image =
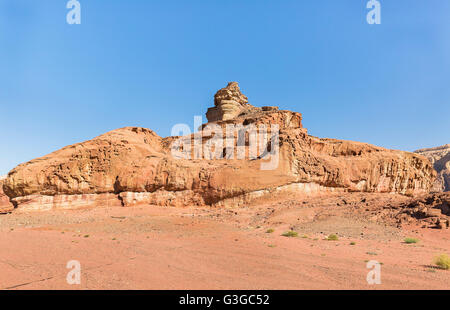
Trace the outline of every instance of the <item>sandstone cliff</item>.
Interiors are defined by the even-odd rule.
[[[433,183],[432,191],[439,192],[446,191],[450,191],[450,144],[442,146],[428,149],[423,149],[416,151],[417,154],[421,154],[429,159],[438,173],[438,176],[434,184]]]
[[[184,147],[195,144],[195,136],[161,138],[149,129],[130,127],[115,130],[88,141],[66,147],[53,153],[18,166],[9,173],[3,188],[16,207],[25,210],[117,205],[132,206],[138,204],[179,205],[239,205],[251,199],[276,192],[288,191],[307,195],[332,192],[356,191],[394,193],[412,195],[428,193],[436,174],[428,159],[416,154],[390,150],[362,143],[312,137],[302,125],[301,113],[280,110],[276,107],[257,108],[248,104],[237,83],[231,83],[215,95],[215,108],[209,110],[208,123],[203,126],[203,134],[200,138],[201,151],[216,140],[208,128],[224,128],[228,125],[245,126],[267,126],[269,138],[258,143],[262,147],[252,157],[246,149],[246,157],[230,156],[229,148],[235,153],[240,146],[248,146],[251,136],[247,131],[240,139],[236,133],[227,134],[225,141],[232,140],[231,145],[213,147],[214,151],[224,155],[221,159],[195,158],[195,150],[190,159],[175,157],[172,151],[175,142],[185,141]],[[262,154],[271,153],[277,149],[277,164],[270,170],[260,169],[267,160]],[[277,125],[279,130],[276,141],[274,132],[273,125]],[[224,105],[233,106],[229,110]]]

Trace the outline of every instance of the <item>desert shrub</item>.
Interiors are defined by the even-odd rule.
[[[282,236],[287,237],[298,237],[298,233],[294,231],[288,231],[284,233],[283,232]]]
[[[338,236],[334,234],[330,234],[327,238],[327,240],[331,241],[335,241],[339,240]]]
[[[450,258],[449,256],[445,254],[442,254],[437,257],[436,257],[434,261],[435,265],[436,265],[440,268],[445,270],[449,270],[450,268]]]
[[[274,231],[275,230],[271,228],[267,230],[266,233],[273,233]]]
[[[415,238],[406,238],[405,237],[404,242],[408,244],[413,244],[419,242],[419,240]]]

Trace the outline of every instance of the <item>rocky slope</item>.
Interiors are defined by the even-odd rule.
[[[438,176],[433,186],[432,190],[436,192],[450,191],[450,144],[442,146],[433,148],[426,149],[422,149],[415,152],[426,157],[430,160],[438,174]]]
[[[215,107],[207,111],[209,123],[204,125],[201,138],[196,134],[190,136],[162,138],[151,130],[143,128],[128,127],[115,130],[85,142],[69,146],[43,157],[18,166],[9,173],[3,188],[18,209],[27,210],[116,205],[132,206],[138,204],[175,205],[229,205],[236,206],[258,197],[274,193],[293,192],[309,195],[322,193],[355,191],[393,193],[412,195],[423,194],[429,191],[437,174],[430,163],[424,156],[411,153],[390,150],[362,143],[311,137],[301,123],[302,117],[299,113],[280,110],[276,107],[255,107],[249,104],[236,83],[231,83],[215,95]],[[267,139],[260,140],[256,154],[249,152],[248,147],[253,138],[251,131],[226,132],[225,144],[217,144],[215,133],[229,125],[261,128],[265,125],[268,130]],[[222,155],[223,159],[206,159],[212,155],[207,149]],[[276,165],[268,170],[261,168],[275,158]],[[174,148],[190,155],[190,160],[173,152]],[[245,158],[239,158],[239,147],[244,147]],[[202,148],[189,150],[199,142]],[[279,134],[273,129],[273,125],[279,126]]]
[[[427,227],[443,229],[450,227],[450,192],[443,193],[436,193],[415,199],[406,205],[401,205],[398,209],[402,210],[397,216],[401,223],[405,221],[410,222],[411,218],[419,221],[422,225],[422,227]]]

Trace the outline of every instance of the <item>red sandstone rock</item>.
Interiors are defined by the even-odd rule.
[[[450,223],[450,192],[446,192],[444,193],[435,193],[427,195],[423,197],[419,197],[401,208],[402,212],[396,216],[408,219],[408,217],[419,220],[424,226],[434,228],[445,229],[449,227]]]
[[[9,197],[4,194],[3,190],[3,186],[4,178],[1,178],[0,181],[0,214],[7,213],[11,212],[14,208],[12,204],[10,202]]]
[[[209,122],[217,121],[222,120],[228,120],[233,119],[242,114],[253,112],[260,110],[260,109],[248,104],[248,98],[241,93],[239,86],[237,82],[230,82],[226,87],[221,89],[215,94],[214,101],[214,107],[208,109],[206,116]]]
[[[244,159],[179,159],[171,155],[171,148],[178,137],[161,138],[149,129],[130,127],[115,130],[88,141],[66,147],[49,155],[18,166],[9,173],[4,186],[5,193],[22,209],[60,208],[81,206],[84,198],[89,205],[109,204],[116,199],[126,206],[141,204],[176,205],[220,205],[227,204],[238,205],[257,197],[279,191],[297,191],[307,195],[341,191],[355,191],[395,193],[410,195],[423,194],[429,191],[436,174],[428,160],[417,154],[389,150],[363,143],[311,137],[301,123],[301,114],[289,111],[280,111],[275,107],[261,109],[249,105],[236,84],[229,84],[227,89],[220,91],[215,100],[234,98],[240,108],[237,116],[217,114],[218,120],[204,125],[205,130],[214,125],[220,129],[230,124],[243,126],[252,125],[256,126],[267,125],[269,138],[274,134],[271,124],[279,126],[279,160],[275,170],[261,170],[261,164],[267,161],[261,158],[262,149],[254,159],[248,156]],[[204,147],[213,141],[213,133],[203,135],[201,142]],[[246,133],[244,141],[234,140],[233,146],[249,144],[250,136]],[[275,139],[262,145],[269,153],[275,146]],[[226,147],[213,149],[228,156],[228,151]],[[191,143],[193,136],[182,137]],[[90,195],[103,195],[97,199]],[[227,138],[238,136],[234,133]]]

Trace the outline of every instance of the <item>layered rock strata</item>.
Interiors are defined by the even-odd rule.
[[[438,174],[438,176],[432,187],[432,191],[437,192],[450,191],[450,144],[442,146],[433,148],[419,150],[415,152],[426,157],[430,160]]]
[[[115,130],[85,142],[69,146],[48,155],[20,165],[8,174],[3,189],[18,209],[27,210],[40,210],[74,208],[85,206],[133,206],[141,204],[176,206],[197,205],[238,206],[258,197],[284,191],[307,195],[315,195],[351,191],[397,193],[412,195],[428,193],[437,174],[428,159],[418,154],[389,150],[363,143],[313,137],[302,126],[302,115],[295,112],[280,110],[276,107],[257,108],[250,105],[240,91],[237,83],[230,83],[226,88],[219,91],[215,97],[215,110],[209,110],[208,122],[200,134],[200,148],[194,148],[199,133],[190,136],[161,138],[150,129],[130,127]],[[250,127],[267,129],[266,139],[259,139],[256,155],[247,149],[252,140],[252,135],[245,129]],[[174,145],[183,141],[183,148],[193,145],[186,158],[173,155]],[[239,105],[238,113],[226,111],[220,108],[224,100],[232,100]],[[223,129],[225,143],[216,144],[215,136],[210,129],[217,130]],[[271,154],[276,164],[269,169],[260,168],[269,161],[264,155]],[[245,149],[243,158],[236,155],[241,146]],[[237,131],[229,132],[225,130],[230,125],[238,127]],[[216,156],[205,156],[212,147]]]
[[[418,220],[424,228],[431,228],[446,229],[450,227],[450,191],[445,193],[435,193],[421,197],[413,201],[406,206],[402,206],[402,210],[397,216],[400,222],[410,222],[411,218]]]

